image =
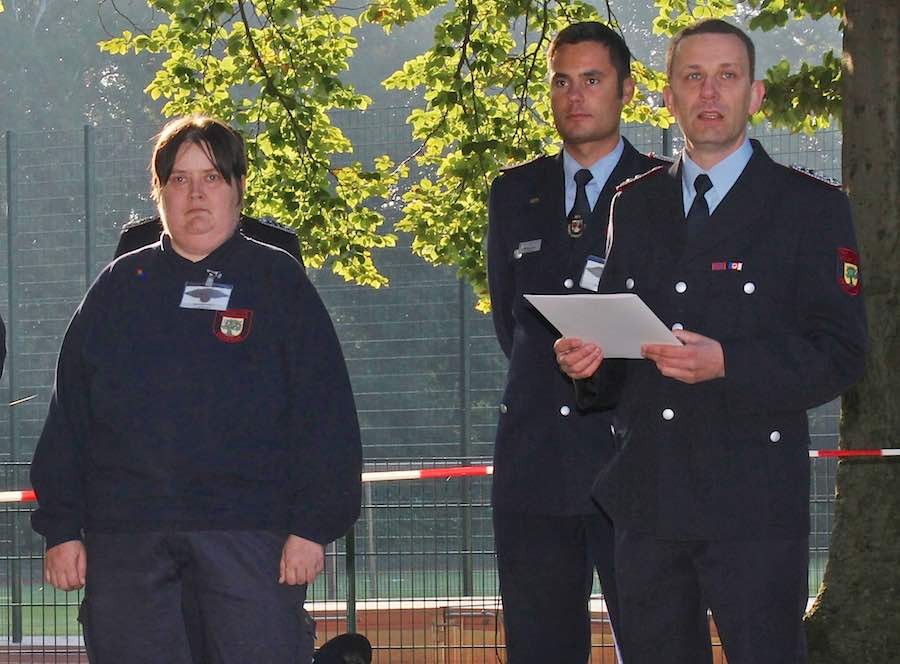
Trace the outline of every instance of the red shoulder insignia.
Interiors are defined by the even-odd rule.
[[[627,179],[617,185],[616,190],[621,191],[626,188],[641,180],[667,171],[668,167],[664,165],[660,165],[646,172]]]
[[[789,168],[794,172],[821,183],[827,185],[832,188],[839,189],[841,188],[841,183],[834,179],[823,175],[811,169],[806,168],[796,164],[792,164]]]
[[[840,287],[848,294],[852,296],[858,295],[860,291],[860,262],[858,253],[852,249],[844,247],[837,247],[837,262],[838,272],[837,277]]]

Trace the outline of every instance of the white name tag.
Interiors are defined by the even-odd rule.
[[[517,249],[513,253],[515,258],[518,259],[526,254],[541,251],[542,239],[535,239],[528,241],[520,242]]]
[[[180,305],[181,308],[225,311],[228,307],[233,286],[225,284],[213,284],[193,283],[187,282],[185,286]]]
[[[586,263],[578,286],[584,289],[596,292],[598,291],[603,271],[606,263],[606,259],[591,255],[587,257]]]

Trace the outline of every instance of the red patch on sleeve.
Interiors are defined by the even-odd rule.
[[[854,250],[844,247],[837,248],[837,280],[839,285],[846,293],[852,296],[857,296],[860,291],[860,265],[859,254]]]

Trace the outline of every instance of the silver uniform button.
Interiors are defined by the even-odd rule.
[[[513,253],[514,258],[518,260],[522,258],[523,254],[523,253],[520,249],[516,249]]]
[[[567,405],[562,405],[564,406],[560,407],[559,411],[562,416],[567,416],[570,414],[571,410],[569,406]]]
[[[781,433],[776,430],[771,432],[769,436],[769,440],[773,443],[777,443],[780,442],[781,438]]]
[[[684,328],[683,324],[678,322],[677,322],[673,324],[671,329],[674,330],[683,330]]]
[[[687,291],[687,285],[684,281],[680,281],[676,283],[674,288],[677,293],[682,294]]]
[[[745,294],[753,294],[755,291],[755,284],[752,282],[746,282],[743,287],[743,290]]]
[[[617,435],[616,434],[616,431],[614,425],[610,425],[610,431],[613,436]]]
[[[662,411],[662,416],[664,420],[669,421],[673,419],[675,415],[674,411],[669,408],[667,408]]]
[[[635,284],[635,283],[634,279],[630,277],[626,279],[625,284],[626,288],[629,289],[633,289]]]
[[[505,414],[508,412],[508,408],[506,404],[502,402],[499,406],[499,411],[501,414]]]
[[[574,286],[574,282],[572,278],[567,278],[563,283],[564,287],[568,289],[570,289]]]

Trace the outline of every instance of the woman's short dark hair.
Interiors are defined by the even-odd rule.
[[[691,36],[703,34],[722,34],[736,36],[743,44],[747,52],[749,63],[749,75],[751,81],[755,80],[755,47],[749,36],[740,28],[720,19],[705,19],[683,29],[672,38],[666,53],[666,72],[670,82],[672,75],[672,67],[676,50],[682,40]]]
[[[186,142],[193,143],[202,149],[221,176],[230,184],[236,183],[241,201],[243,197],[243,183],[247,170],[247,162],[244,141],[239,133],[221,121],[203,115],[190,115],[173,120],[166,124],[157,137],[150,163],[151,179],[151,195],[158,203],[161,190],[168,182],[179,149]]]
[[[559,32],[549,45],[547,57],[548,61],[552,59],[557,49],[563,44],[575,44],[583,42],[596,42],[606,46],[609,52],[611,62],[617,73],[617,89],[620,97],[623,93],[623,86],[625,79],[631,76],[630,62],[631,58],[631,53],[623,37],[605,24],[595,21],[584,21],[567,26]]]

